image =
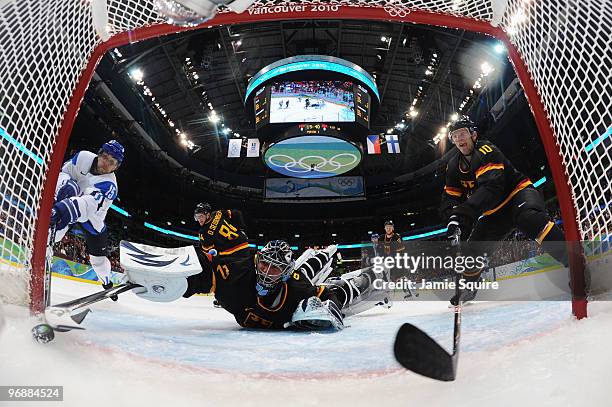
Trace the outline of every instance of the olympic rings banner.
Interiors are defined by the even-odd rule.
[[[365,195],[363,178],[359,176],[349,176],[345,177],[337,177],[322,179],[279,178],[266,178],[265,199],[298,199],[305,198],[309,199],[316,198],[346,198],[361,197]]]

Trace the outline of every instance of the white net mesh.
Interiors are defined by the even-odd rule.
[[[340,6],[362,11],[382,10],[381,18],[410,21],[416,9],[443,16],[452,15],[496,23],[500,21],[524,60],[545,108],[566,168],[581,237],[590,240],[610,234],[611,133],[612,57],[610,30],[612,23],[612,3],[606,0],[560,1],[509,0],[507,9],[503,10],[504,0],[403,0],[313,1],[259,0],[244,15],[243,19],[299,18],[289,6],[304,5],[303,12],[322,12],[321,16],[326,18]],[[27,303],[30,298],[34,236],[46,173],[60,128],[71,122],[74,117],[64,117],[81,75],[100,40],[95,31],[90,7],[93,1],[81,0],[0,0],[0,186],[2,201],[0,221],[0,300]],[[115,35],[161,22],[150,0],[108,0],[108,31]],[[62,151],[53,160],[63,158]],[[343,17],[340,9],[336,18]]]

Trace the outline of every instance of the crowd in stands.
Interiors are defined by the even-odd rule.
[[[2,205],[0,208],[0,236],[6,237],[13,242],[19,244],[23,244],[27,241],[26,237],[25,222],[23,213],[25,209],[19,209],[13,205],[9,205],[8,201],[4,200]]]
[[[82,235],[69,232],[62,240],[54,245],[54,255],[58,257],[78,263],[89,264],[88,255],[86,249],[86,244],[83,236]],[[118,245],[116,245],[111,242],[111,250],[109,258],[112,271],[119,272],[123,272],[119,259],[119,250]]]

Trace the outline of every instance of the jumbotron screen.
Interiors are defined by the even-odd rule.
[[[271,86],[270,109],[270,123],[290,123],[295,122],[299,123],[322,122],[355,122],[355,108],[353,83],[338,81],[292,81],[288,82],[274,83]]]

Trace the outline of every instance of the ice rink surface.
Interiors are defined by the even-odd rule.
[[[429,333],[447,348],[451,347],[453,315],[444,302],[396,302],[390,310],[378,308],[346,320],[350,327],[339,333],[311,333],[251,331],[240,328],[228,312],[212,307],[212,297],[202,296],[166,304],[148,302],[126,292],[116,304],[110,301],[95,304],[83,324],[86,330],[58,334],[52,343],[41,345],[31,339],[30,328],[37,323],[23,308],[5,305],[6,323],[0,335],[0,385],[63,385],[65,391],[62,406],[267,406],[446,406],[610,406],[609,373],[612,366],[612,302],[600,301],[590,304],[590,318],[578,322],[570,317],[570,304],[562,302],[479,303],[464,308],[460,361],[457,381],[448,383],[437,382],[406,371],[397,364],[391,352],[396,330],[405,322],[411,322]],[[99,290],[99,286],[54,278],[52,303],[58,303]],[[19,402],[19,406],[40,406],[41,402]],[[0,402],[1,406],[14,406],[11,402]]]

